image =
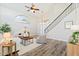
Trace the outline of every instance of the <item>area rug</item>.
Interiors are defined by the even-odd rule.
[[[43,44],[35,48],[34,49],[23,54],[21,55],[24,56],[66,56],[66,42],[62,41],[54,40],[49,39],[46,41],[49,41],[45,44]]]

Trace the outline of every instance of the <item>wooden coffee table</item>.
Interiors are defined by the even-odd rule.
[[[21,44],[26,45],[26,41],[34,43],[33,42],[33,36],[18,36],[21,40]]]

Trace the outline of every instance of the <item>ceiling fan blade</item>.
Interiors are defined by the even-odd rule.
[[[32,7],[36,7],[35,6],[32,2]]]
[[[38,9],[33,9],[36,10],[40,10]]]
[[[29,11],[31,10],[26,10]]]
[[[31,8],[29,7],[25,5],[26,8]]]

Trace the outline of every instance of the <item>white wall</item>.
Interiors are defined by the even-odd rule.
[[[19,15],[25,15],[26,16],[28,21],[30,21],[30,25],[29,25],[31,33],[33,34],[37,34],[36,29],[36,21],[32,20],[35,18],[32,17],[28,18],[25,14],[15,11],[17,10],[13,10],[11,9],[6,7],[0,6],[0,24],[4,24],[5,23],[10,24],[11,28],[12,28],[12,32],[13,34],[17,34],[23,30],[24,26],[28,26],[27,25],[22,23],[18,23],[19,20],[16,19],[16,16]]]
[[[71,29],[67,29],[65,28],[65,23],[66,21],[73,21],[73,24],[79,24],[79,18],[78,15],[79,15],[79,7],[78,10],[76,10],[72,12],[61,21],[56,27],[54,27],[52,30],[47,33],[47,38],[50,38],[50,39],[57,39],[57,40],[68,41],[69,40],[72,33]],[[77,14],[76,13],[77,13]],[[77,18],[78,17],[78,18]]]
[[[12,10],[12,9],[1,6],[0,7],[0,24],[3,23],[7,23],[5,22],[9,23],[12,28],[12,32],[15,34],[19,32],[24,28],[22,27],[26,25],[25,24],[17,23],[17,20],[14,18],[18,15],[25,15],[26,17],[29,16],[28,18],[28,22],[29,20],[31,24],[30,23],[30,27],[32,34],[43,34],[42,31],[43,33],[42,28],[42,24],[41,26],[39,20],[42,20],[42,18],[36,18],[32,16],[34,15],[31,16],[30,14],[26,13],[26,15],[22,13],[15,10]],[[73,21],[74,23],[75,25],[75,23],[78,24],[79,22],[79,20],[76,20],[75,22],[76,16],[75,18],[76,14],[75,16],[75,11],[74,11],[66,17],[55,27],[48,33],[47,34],[48,39],[49,38],[56,39],[60,40],[67,41],[69,40],[69,36],[70,36],[72,31],[69,29],[65,29],[64,22],[67,21]],[[56,15],[52,14],[52,11],[49,18],[48,16],[49,20],[51,16],[52,18],[53,15],[56,16],[54,15],[58,16],[56,14],[59,13],[57,14],[61,13],[58,11],[62,11],[65,10],[61,8],[61,9],[56,10],[59,12],[55,12],[55,14]],[[47,24],[50,22],[46,23],[44,27],[48,25]],[[65,7],[66,7],[66,6],[65,5]],[[52,10],[52,9],[51,8],[51,10]],[[55,10],[54,9],[54,11],[55,11]],[[52,19],[51,18],[51,20],[52,20]],[[44,29],[44,28],[43,27],[43,29]]]
[[[58,3],[60,4],[56,3],[58,4],[51,4],[50,7],[49,5],[47,9],[46,7],[46,10],[43,8],[41,8],[45,10],[43,13],[40,13],[43,15],[39,15],[38,19],[37,23],[38,21],[37,31],[38,29],[37,33],[38,31],[38,34],[43,35],[44,34],[44,30],[56,17],[66,8],[68,8],[66,7],[70,4],[64,4]],[[45,22],[44,21],[44,20],[49,20]],[[41,5],[41,4],[40,3],[40,5]],[[55,5],[55,6],[54,7],[54,5]]]

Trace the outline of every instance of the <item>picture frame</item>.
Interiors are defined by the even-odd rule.
[[[70,29],[73,24],[73,21],[66,21],[65,23],[65,27],[66,29]]]

